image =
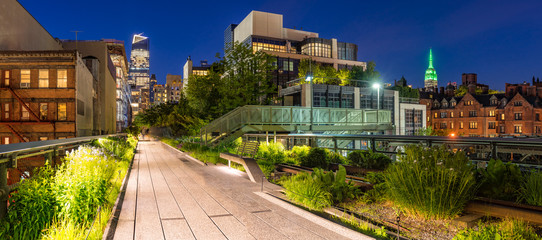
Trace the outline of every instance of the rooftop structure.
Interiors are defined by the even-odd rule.
[[[429,58],[429,65],[425,73],[424,87],[427,89],[436,88],[438,87],[437,76],[436,70],[435,70],[433,66],[433,62],[432,49],[430,49]]]

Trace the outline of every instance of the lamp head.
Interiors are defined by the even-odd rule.
[[[380,88],[380,84],[379,83],[375,83],[371,86],[374,88]]]
[[[311,82],[312,81],[312,77],[310,75],[306,77],[306,81]]]

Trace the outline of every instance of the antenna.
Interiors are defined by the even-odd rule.
[[[82,31],[77,30],[73,31],[70,32],[72,32],[76,33],[75,34],[76,50],[78,50],[78,44],[77,46],[78,40],[78,33],[80,32],[84,32]]]

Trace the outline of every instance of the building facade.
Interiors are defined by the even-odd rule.
[[[181,75],[177,75],[167,74],[166,79],[166,86],[165,84],[166,92],[167,102],[170,102],[175,103],[179,101],[181,96],[181,94],[183,87],[183,80]]]
[[[212,66],[208,64],[207,60],[204,60],[200,61],[200,66],[194,66],[190,56],[189,56],[183,67],[183,76],[184,76],[183,80],[183,84],[185,87],[189,80],[189,77],[193,75],[201,76],[205,76],[208,75],[211,67]]]
[[[286,82],[293,80],[298,78],[298,68],[301,59],[309,59],[318,63],[332,66],[336,69],[349,68],[353,66],[360,66],[366,68],[366,62],[362,62],[358,61],[357,50],[357,44],[341,42],[334,38],[330,39],[320,38],[318,33],[286,28],[283,27],[283,15],[257,11],[253,11],[238,24],[229,24],[224,33],[225,38],[224,41],[226,51],[233,42],[245,43],[251,46],[255,52],[260,50],[277,57],[277,69],[274,74],[273,83],[278,86],[285,86]]]
[[[430,49],[429,58],[429,64],[427,69],[425,73],[424,87],[428,90],[432,89],[436,89],[438,86],[437,75],[436,71],[433,66],[433,60],[432,49]]]
[[[141,34],[137,34],[133,36],[130,60],[129,76],[128,81],[131,86],[132,96],[131,103],[132,101],[132,110],[134,115],[147,107],[147,101],[151,89],[149,85],[150,79],[150,64],[149,39]]]
[[[131,89],[128,83],[128,63],[124,43],[123,41],[113,40],[107,40],[109,54],[115,68],[116,90],[116,116],[116,131],[121,132],[128,127],[131,122]]]
[[[157,105],[164,104],[168,102],[167,87],[162,84],[157,84],[153,86],[153,90],[154,100],[153,105]]]

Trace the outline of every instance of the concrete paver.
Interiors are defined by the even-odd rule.
[[[121,211],[113,239],[335,239],[363,239],[363,235],[350,232],[344,235],[344,229],[337,231],[333,230],[333,223],[323,219],[317,220],[309,220],[301,215],[264,197],[260,191],[261,185],[250,181],[247,174],[222,166],[216,165],[203,166],[199,164],[157,141],[140,141],[136,154],[123,201]],[[281,187],[265,182],[263,191],[276,191]],[[332,227],[322,227],[320,220]],[[306,211],[297,208],[301,213]]]

